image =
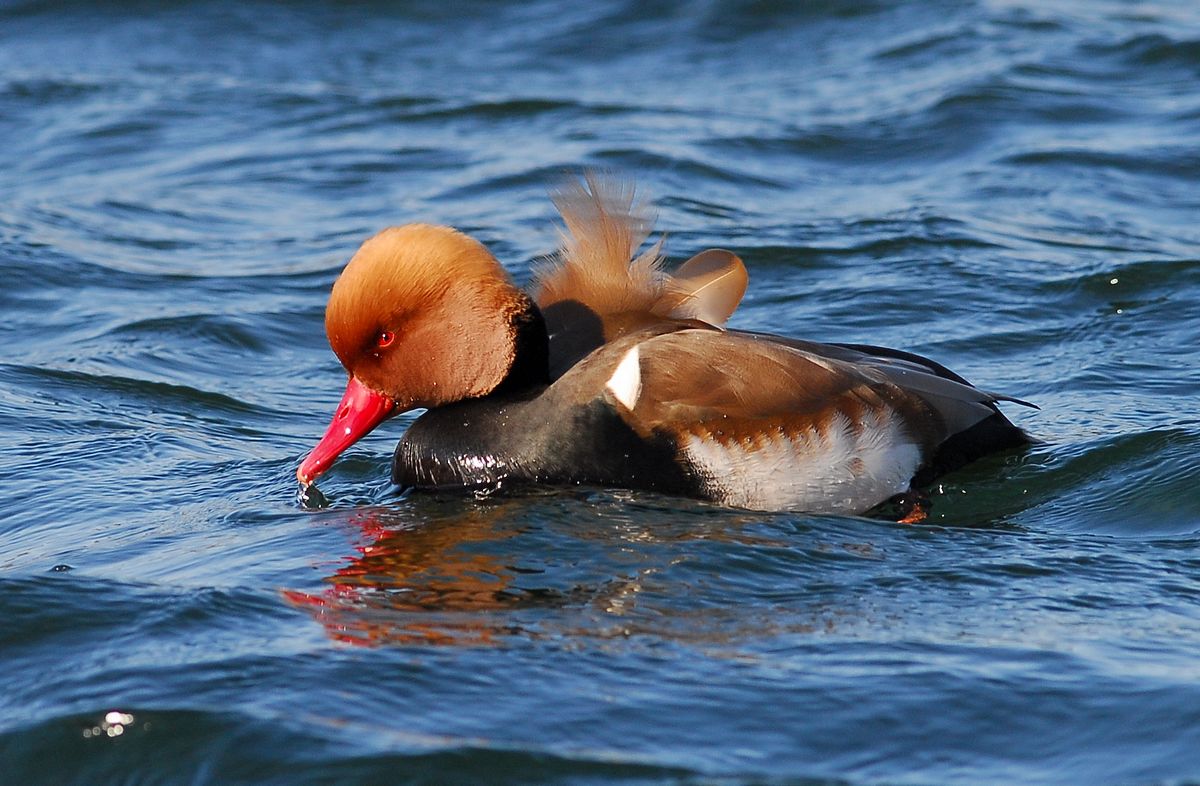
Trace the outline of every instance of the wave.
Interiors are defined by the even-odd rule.
[[[711,782],[690,768],[614,750],[553,751],[509,749],[483,740],[399,732],[389,735],[355,724],[346,725],[314,714],[284,715],[180,708],[101,707],[52,718],[20,731],[0,734],[0,756],[6,763],[6,774],[16,782],[52,782],[61,785],[130,782],[213,784],[356,784],[382,782],[458,784],[543,784],[573,782],[696,784]]]

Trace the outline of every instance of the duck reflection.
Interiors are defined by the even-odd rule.
[[[785,543],[748,530],[744,525],[761,518],[728,514],[714,517],[711,509],[680,510],[676,500],[660,509],[607,494],[581,501],[570,496],[476,500],[415,497],[394,508],[374,508],[344,513],[340,523],[358,531],[356,553],[324,580],[329,585],[319,592],[285,591],[284,596],[294,606],[307,610],[336,641],[365,646],[416,644],[494,646],[515,635],[525,639],[572,634],[621,638],[639,632],[666,634],[664,613],[684,619],[697,610],[685,610],[689,586],[670,574],[701,541],[723,541],[733,545],[786,547]],[[647,586],[655,592],[654,608],[641,608]],[[696,619],[683,624],[695,634]],[[711,621],[711,607],[702,613]]]
[[[553,602],[536,591],[513,586],[518,576],[541,573],[541,569],[505,564],[509,553],[492,547],[521,533],[521,527],[512,524],[508,515],[511,504],[458,505],[453,512],[381,508],[350,513],[344,522],[361,532],[360,544],[349,561],[324,580],[331,586],[319,593],[284,591],[287,601],[310,612],[333,639],[354,644],[374,645],[394,643],[491,644],[502,630],[488,613],[530,604]]]

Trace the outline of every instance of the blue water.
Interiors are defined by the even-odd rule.
[[[62,3],[41,1],[0,5],[0,779],[7,783],[1200,784],[1200,7],[1192,2],[825,2],[483,3]],[[391,449],[410,416],[363,441],[322,482],[326,507],[299,501],[293,471],[326,426],[345,379],[323,336],[323,304],[338,270],[363,238],[386,225],[421,220],[453,224],[485,241],[521,282],[557,241],[548,188],[584,166],[636,175],[676,261],[712,245],[736,250],[751,271],[750,291],[732,325],[813,338],[889,345],[930,355],[983,386],[1038,402],[1041,412],[1008,409],[1041,442],[1026,452],[985,459],[937,485],[929,523],[748,513],[652,495],[589,488],[507,498],[397,497],[386,481]]]

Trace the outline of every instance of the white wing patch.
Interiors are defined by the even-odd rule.
[[[628,410],[633,411],[641,392],[641,373],[639,355],[639,349],[636,344],[624,356],[607,382],[606,387],[619,402]]]
[[[920,451],[890,412],[868,413],[857,430],[845,415],[838,413],[823,431],[764,432],[756,443],[748,444],[733,440],[723,441],[708,435],[689,434],[683,446],[687,457],[701,477],[711,498],[726,505],[756,510],[794,510],[815,513],[861,513],[908,489],[911,480],[921,463]]]

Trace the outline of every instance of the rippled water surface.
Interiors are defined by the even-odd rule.
[[[692,3],[4,3],[0,9],[0,776],[10,783],[974,783],[1174,784],[1200,781],[1200,11],[1193,2],[712,2]],[[933,518],[917,527],[876,519],[753,514],[649,495],[586,488],[506,498],[397,497],[386,481],[391,448],[409,417],[365,440],[322,482],[327,507],[299,502],[293,471],[325,426],[345,380],[323,337],[322,313],[329,286],[360,240],[385,225],[422,220],[453,224],[482,238],[521,281],[557,241],[548,187],[584,166],[634,174],[656,207],[673,261],[712,245],[735,249],[748,263],[752,288],[733,325],[815,338],[890,345],[930,355],[984,386],[1036,401],[1042,410],[1010,412],[1041,444],[965,468],[933,490]]]

